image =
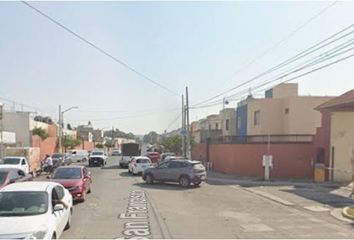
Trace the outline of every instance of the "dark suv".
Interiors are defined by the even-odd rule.
[[[155,181],[168,182],[177,182],[184,187],[188,187],[192,183],[195,185],[199,185],[203,181],[205,181],[206,177],[206,171],[203,165],[199,161],[189,160],[171,160],[171,161],[159,164],[155,167],[149,168],[144,171],[142,177],[146,182],[146,183],[151,184]]]

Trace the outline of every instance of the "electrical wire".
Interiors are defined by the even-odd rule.
[[[323,48],[348,36],[349,36],[354,33],[354,29],[348,33],[346,33],[345,32],[349,30],[349,29],[353,28],[354,24],[352,24],[338,32],[306,49],[292,57],[284,61],[254,77],[228,90],[218,94],[201,102],[194,105],[192,106],[197,106],[208,102],[223,95],[246,85],[266,75],[292,63],[300,59],[309,55],[314,52]],[[345,34],[337,38],[336,39],[335,37],[343,33],[344,32]],[[328,41],[332,39],[334,38],[335,38],[335,39],[331,41]]]
[[[137,70],[129,65],[123,61],[117,58],[92,42],[80,35],[61,23],[48,15],[32,5],[25,1],[22,1],[23,5],[24,4],[38,13],[53,23],[71,34],[83,42],[87,44],[95,49],[102,54],[108,57],[117,63],[121,65],[129,70],[133,72],[142,78],[148,81],[156,86],[169,92],[177,96],[181,96],[180,95],[167,87],[161,84],[142,73]]]

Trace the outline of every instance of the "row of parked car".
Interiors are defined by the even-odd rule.
[[[145,156],[138,156],[132,157],[128,165],[128,172],[134,175],[141,174],[144,181],[149,184],[153,184],[155,182],[175,182],[179,183],[182,187],[187,187],[191,185],[199,186],[202,182],[206,180],[206,170],[200,161],[191,160],[176,156],[172,153],[164,153],[166,154],[161,154],[159,160],[154,162],[154,160],[149,157]]]
[[[47,181],[33,181],[32,175],[24,173],[21,169],[15,168],[0,168],[0,238],[11,239],[42,239],[59,238],[65,229],[70,228],[74,202],[81,202],[85,201],[87,194],[91,193],[92,189],[92,177],[90,172],[85,166],[72,165],[68,166],[61,166],[56,169],[53,174],[47,177]]]

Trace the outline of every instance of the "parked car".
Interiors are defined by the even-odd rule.
[[[176,156],[174,153],[170,152],[165,152],[166,153],[162,153],[160,156],[159,162],[163,162],[164,161],[166,157],[171,156]]]
[[[59,238],[64,230],[70,228],[71,224],[72,206],[72,197],[69,192],[64,187],[57,183],[51,182],[45,182],[28,182],[16,183],[5,186],[0,192],[0,225],[1,227],[0,238],[11,239],[54,239]]]
[[[159,164],[166,162],[168,162],[172,160],[185,160],[185,158],[180,156],[176,156],[170,155],[171,156],[167,156],[163,159],[165,160],[160,161]]]
[[[141,156],[139,157],[133,157],[132,161],[129,163],[128,168],[129,173],[131,173],[134,175],[142,173],[144,170],[152,166],[151,161],[148,157]]]
[[[160,157],[160,153],[156,152],[147,152],[146,156],[150,159],[152,163],[157,163],[159,161]]]
[[[89,156],[89,154],[87,150],[71,150],[70,153],[70,157],[71,161],[76,162],[84,162],[88,160]]]
[[[75,201],[85,201],[86,195],[87,193],[91,193],[92,188],[91,185],[92,181],[91,174],[86,167],[82,166],[63,166],[56,169],[50,179],[54,182],[60,183],[62,185],[69,191]]]
[[[178,182],[181,186],[186,187],[192,183],[195,185],[200,185],[202,181],[205,181],[206,177],[206,171],[203,165],[199,161],[189,160],[171,160],[171,161],[160,164],[155,167],[147,168],[143,173],[142,178],[147,182],[145,183],[151,184],[155,181],[170,182]]]
[[[0,163],[0,168],[16,168],[21,170],[26,174],[30,173],[29,172],[30,167],[28,162],[26,158],[25,157],[11,156],[7,156],[9,157],[4,157]]]
[[[22,170],[15,168],[0,168],[0,189],[6,186],[7,185],[17,182],[31,181],[32,180],[32,176],[31,174],[27,174]]]
[[[121,156],[122,154],[120,150],[113,150],[111,154],[111,156]]]
[[[92,153],[90,155],[89,162],[89,166],[96,166],[94,165],[102,166],[106,165],[107,160],[107,156],[103,150],[95,150],[97,151],[92,151]]]

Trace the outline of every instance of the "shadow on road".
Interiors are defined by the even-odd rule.
[[[296,189],[288,190],[282,190],[282,191],[286,192],[311,200],[337,208],[341,208],[345,207],[349,205],[354,205],[354,199],[350,198],[351,197],[346,197],[331,193],[332,189],[312,189],[298,188],[294,188]]]
[[[147,184],[143,182],[144,183],[136,183],[132,185],[140,187],[142,188],[151,189],[167,190],[178,191],[183,191],[195,188],[199,188],[201,186],[196,186],[192,185],[189,187],[185,188],[180,186],[179,184],[175,183],[161,183]]]
[[[120,169],[119,165],[111,165],[102,167],[100,168],[104,170],[116,169]]]
[[[118,174],[122,177],[141,177],[141,175],[134,175],[128,172],[128,169],[127,171],[121,172]]]

